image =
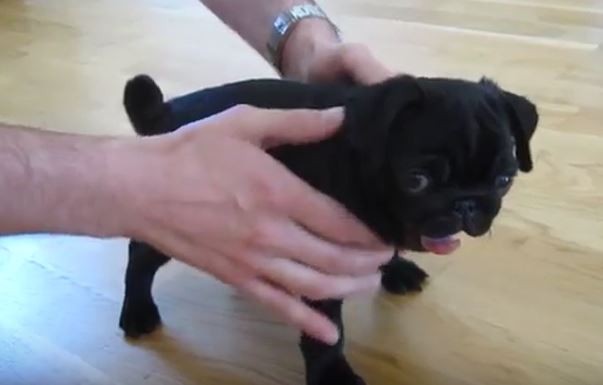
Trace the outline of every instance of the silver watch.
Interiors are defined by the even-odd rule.
[[[339,34],[339,30],[320,7],[316,4],[306,3],[307,4],[296,5],[278,15],[275,19],[272,26],[271,33],[267,46],[271,61],[276,70],[280,72],[281,68],[282,49],[285,41],[294,28],[293,27],[300,21],[307,18],[320,18],[329,22],[332,26],[337,34]]]

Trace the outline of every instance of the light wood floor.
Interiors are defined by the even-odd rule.
[[[492,237],[467,242],[455,257],[415,256],[433,277],[423,294],[402,299],[384,295],[350,301],[345,309],[349,357],[371,385],[536,385],[603,384],[603,55],[603,1],[571,0],[322,0],[350,40],[367,42],[381,59],[397,70],[418,74],[459,76],[476,79],[485,73],[509,88],[535,99],[543,117],[534,145],[536,172],[520,179],[498,221]],[[41,236],[0,238],[0,384],[11,384],[158,384],[302,385],[303,375],[296,334],[212,279],[175,263],[161,271],[155,293],[166,323],[162,332],[138,344],[126,343],[117,326],[126,253],[124,240],[100,241],[79,238]],[[0,120],[92,134],[131,134],[120,104],[124,80],[139,72],[152,73],[173,94],[241,78],[274,75],[253,52],[194,0],[96,0],[0,0]]]

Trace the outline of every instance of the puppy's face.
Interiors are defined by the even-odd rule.
[[[373,88],[374,95],[366,95],[378,102],[368,109],[357,111],[376,124],[350,135],[351,142],[365,155],[364,173],[374,178],[373,183],[381,187],[385,201],[381,204],[389,214],[389,228],[384,238],[401,248],[442,254],[452,252],[460,242],[453,236],[462,232],[475,237],[487,233],[500,210],[503,198],[509,191],[519,171],[528,172],[532,167],[529,143],[537,125],[538,117],[535,106],[523,97],[504,91],[488,80],[474,82],[446,79],[431,79],[402,77]],[[359,123],[363,116],[358,115]]]

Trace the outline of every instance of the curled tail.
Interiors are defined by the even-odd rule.
[[[164,102],[164,97],[162,91],[151,77],[143,74],[144,75],[138,75],[128,81],[124,89],[123,102],[128,117],[136,133],[143,136],[148,136],[161,134],[172,131],[170,121],[170,109],[167,103]]]

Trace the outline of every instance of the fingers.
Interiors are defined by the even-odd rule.
[[[285,257],[330,275],[361,277],[375,273],[381,266],[392,258],[394,251],[388,248],[381,250],[370,250],[350,247],[328,241],[309,232],[292,221],[278,220],[274,219],[264,224],[262,232],[256,236],[255,245],[253,245],[259,253],[265,253]]]
[[[363,246],[378,250],[386,249],[375,234],[357,218],[350,213],[347,209],[330,197],[315,190],[310,186],[295,180],[289,184],[290,191],[285,190],[281,209],[295,221],[312,232],[337,243]]]
[[[203,269],[225,283],[231,285],[269,309],[282,318],[290,325],[328,344],[335,344],[340,337],[336,326],[322,314],[314,310],[299,299],[258,277],[255,272],[247,271],[225,255],[215,254],[207,250],[204,257]]]
[[[385,80],[394,74],[374,57],[370,50],[366,46],[357,44],[347,44],[340,47],[340,51],[338,56],[340,65],[344,72],[352,76],[356,82],[363,84],[371,84],[380,82]]]
[[[274,164],[275,169],[266,183],[272,185],[278,184],[275,195],[279,195],[279,209],[313,232],[337,242],[351,243],[380,246],[380,242],[364,225],[333,199],[316,191],[280,165]],[[285,143],[302,142],[327,136],[332,131],[336,130],[343,116],[343,110],[339,108],[323,111],[301,110],[263,110],[250,107],[235,108],[231,110],[233,122],[225,127],[234,127],[238,136],[265,146],[269,146]],[[277,174],[276,166],[283,172]]]
[[[300,300],[269,284],[258,280],[247,282],[240,287],[242,291],[277,314],[284,318],[285,322],[303,331],[307,334],[330,345],[334,345],[339,340],[339,332],[336,326],[327,317],[311,308]]]
[[[317,49],[312,60],[310,61],[307,75],[308,79],[314,82],[337,81],[350,79],[356,83],[369,85],[383,81],[393,76],[393,72],[373,56],[372,52],[365,45],[352,43],[338,43],[336,44],[326,44]]]
[[[299,109],[288,110],[270,109],[263,109],[241,105],[232,108],[225,113],[232,122],[227,123],[238,137],[251,142],[263,148],[268,148],[284,144],[301,144],[325,139],[336,132],[343,122],[343,108],[339,107],[323,110]]]
[[[325,274],[296,262],[288,259],[278,258],[264,257],[258,267],[258,272],[269,281],[274,283],[280,287],[284,288],[290,293],[314,300],[337,299],[342,299],[351,295],[375,291],[379,288],[381,275],[376,273],[369,275],[357,277],[343,276],[334,276]]]

